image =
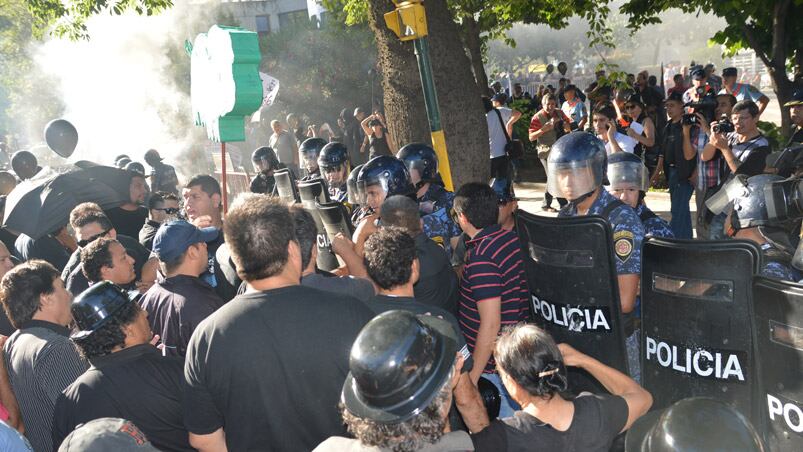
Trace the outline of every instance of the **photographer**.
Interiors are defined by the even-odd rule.
[[[664,153],[663,160],[670,192],[671,208],[671,220],[670,225],[677,238],[686,239],[692,239],[691,218],[689,202],[694,189],[691,180],[696,168],[696,160],[697,150],[691,140],[692,135],[699,136],[701,126],[703,130],[708,127],[703,125],[706,121],[699,112],[693,116],[700,125],[694,124],[690,117],[685,117],[683,108],[684,104],[679,93],[673,92],[665,102],[668,121],[664,129],[662,147]],[[652,178],[658,177],[658,170]]]
[[[736,103],[732,110],[731,117],[733,130],[729,131],[731,123],[724,121],[717,121],[711,124],[712,133],[710,142],[705,146],[702,157],[703,161],[711,160],[719,151],[727,164],[726,173],[743,174],[750,176],[761,174],[765,167],[765,161],[770,149],[768,141],[761,133],[758,128],[759,106],[751,100],[744,100]]]
[[[693,135],[691,142],[695,144],[698,152],[698,162],[697,183],[695,189],[695,199],[697,207],[697,238],[721,238],[724,218],[719,218],[715,228],[710,227],[716,217],[705,207],[704,202],[719,190],[725,179],[726,165],[720,152],[708,160],[704,160],[703,151],[709,140],[710,128],[705,128],[702,133],[698,133],[696,139]],[[730,94],[720,94],[716,95],[717,106],[714,114],[714,118],[723,118],[730,124],[728,119],[736,102],[736,98]],[[716,229],[713,237],[710,236],[712,230]]]

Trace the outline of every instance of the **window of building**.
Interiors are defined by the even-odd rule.
[[[309,21],[307,9],[303,9],[305,10],[300,10],[283,13],[278,14],[280,29],[284,29],[287,27],[292,27],[296,26],[301,25]]]
[[[270,15],[259,15],[255,17],[256,23],[256,31],[260,37],[266,36],[270,34],[271,30],[270,29]]]

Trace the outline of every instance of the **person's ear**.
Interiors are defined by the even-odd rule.
[[[303,272],[301,255],[300,248],[298,244],[295,240],[290,240],[287,247],[288,255],[288,259],[287,264],[292,265],[297,269],[299,274]]]
[[[411,282],[414,284],[418,282],[420,275],[420,262],[418,258],[415,258],[412,263],[411,266]]]
[[[222,198],[220,194],[214,193],[211,197],[213,205],[216,208],[220,208],[221,204],[221,200]]]

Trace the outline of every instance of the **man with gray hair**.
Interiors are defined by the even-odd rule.
[[[268,145],[276,152],[279,162],[292,170],[294,174],[298,174],[298,146],[295,138],[292,133],[284,129],[282,123],[276,119],[271,122],[271,127],[274,133],[270,136]]]

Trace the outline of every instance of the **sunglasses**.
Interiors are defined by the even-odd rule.
[[[99,238],[107,236],[110,230],[106,230],[98,234],[87,239],[83,240],[77,242],[78,246],[82,248],[93,242]]]
[[[170,215],[174,215],[179,213],[181,209],[177,208],[155,208],[151,210],[163,211],[168,214]]]

